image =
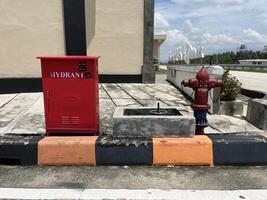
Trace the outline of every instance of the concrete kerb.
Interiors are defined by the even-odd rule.
[[[85,137],[80,140],[78,137],[69,137],[67,142],[64,138],[52,137],[45,138],[38,136],[24,137],[20,139],[8,136],[1,136],[0,141],[0,158],[1,164],[10,164],[9,161],[13,159],[18,160],[18,163],[11,163],[11,164],[30,165],[61,165],[61,166],[72,165],[128,165],[207,165],[211,166],[216,165],[267,165],[267,133],[263,135],[209,135],[197,136],[190,138],[167,137],[155,138],[140,138],[136,139],[130,138],[117,138],[96,136]],[[56,151],[51,150],[47,154],[46,150],[52,146],[58,150]],[[68,149],[68,153],[64,153],[64,149]],[[42,155],[46,155],[45,163]],[[74,148],[76,153],[71,153]],[[41,148],[46,151],[40,151]]]
[[[38,160],[38,142],[44,138],[41,136],[17,136],[7,135],[3,135],[1,136],[0,137],[0,164],[19,165],[36,165]]]
[[[207,135],[212,140],[213,148],[213,156],[215,165],[239,165],[237,166],[244,165],[267,165],[267,138],[261,135],[236,135],[228,134],[226,135]]]

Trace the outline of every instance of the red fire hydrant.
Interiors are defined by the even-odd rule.
[[[221,87],[223,84],[222,80],[218,80],[210,78],[207,70],[203,67],[202,68],[197,74],[196,77],[188,80],[185,80],[181,83],[183,86],[192,88],[195,92],[195,96],[194,101],[191,106],[194,110],[194,115],[196,119],[196,134],[199,135],[204,134],[204,128],[207,127],[208,123],[207,118],[207,113],[209,108],[208,101],[208,92],[213,88],[217,87]]]

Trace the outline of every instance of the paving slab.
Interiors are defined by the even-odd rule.
[[[116,107],[138,107],[142,106],[147,107],[156,107],[159,102],[161,107],[171,106],[175,106],[186,110],[182,112],[186,116],[193,116],[193,111],[188,100],[177,89],[171,85],[167,84],[101,84],[99,85],[100,97],[100,133],[111,135],[112,133],[112,117]],[[4,134],[8,133],[13,134],[41,134],[45,132],[44,121],[42,93],[24,93],[18,94],[0,95],[0,116],[0,134]],[[229,117],[221,115],[208,116],[211,126],[206,128],[205,130],[207,134],[240,133],[244,134],[245,133],[252,134],[262,132],[241,118],[235,117]]]
[[[145,92],[151,96],[162,101],[167,100],[177,100],[177,97],[170,95],[168,93],[157,90],[149,86],[151,85],[147,84],[141,87],[139,85],[138,87],[141,91]]]
[[[184,100],[188,102],[190,102],[190,101],[187,97],[183,95],[182,91],[179,89],[178,89],[170,84],[148,84],[148,86],[158,91],[160,91],[167,94],[172,96],[175,97],[176,97],[176,99]]]
[[[171,106],[186,106],[190,108],[192,110],[191,106],[191,102],[189,101],[178,99],[176,100],[164,100],[165,103]]]
[[[208,117],[209,126],[214,129],[221,132],[223,134],[259,134],[263,133],[263,131],[257,128],[242,118],[223,115],[208,115],[207,119]]]
[[[0,103],[0,109],[2,107],[14,98],[19,94],[3,94],[2,96],[1,94]]]
[[[113,121],[113,114],[115,110],[116,106],[115,105],[112,101],[111,99],[100,99],[100,133],[104,135],[112,135],[112,131],[113,125],[112,127]]]
[[[38,98],[35,102],[26,112],[22,114],[20,118],[17,122],[12,128],[9,133],[10,134],[38,134],[40,135],[45,134],[45,125],[44,120],[45,122],[44,111],[44,106],[43,97],[41,93],[40,94]]]
[[[100,83],[99,86],[99,98],[102,99],[106,99],[110,98]]]
[[[40,93],[22,93],[17,96],[11,101],[3,107],[0,110],[0,135],[3,134],[9,133],[12,129],[18,122],[23,116],[31,107],[41,95]]]
[[[138,100],[148,100],[153,99],[153,97],[144,92],[137,88],[136,84],[117,84],[120,88],[127,92],[129,95]]]
[[[102,84],[102,85],[105,90],[109,95],[112,99],[132,99],[132,97],[130,96],[122,90],[115,84]]]
[[[142,105],[135,100],[133,99],[116,99],[114,98],[113,100],[117,107],[125,107],[125,106],[129,107],[142,106]]]
[[[207,134],[224,134],[222,132],[209,126],[207,127],[206,127],[204,131],[206,135]]]

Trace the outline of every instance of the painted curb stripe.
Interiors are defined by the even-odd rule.
[[[99,137],[96,142],[96,161],[97,165],[152,165],[153,157],[153,150],[152,139],[121,139],[107,138]]]
[[[17,136],[5,135],[0,137],[0,160],[2,164],[10,164],[10,161],[12,164],[29,165],[35,165],[37,164],[38,144],[38,142],[44,137],[38,136],[27,136],[25,137],[21,136]]]
[[[214,163],[217,165],[246,165],[267,164],[267,138],[260,135],[248,136],[250,135],[209,135],[213,143],[213,147]]]
[[[153,138],[153,164],[158,165],[208,165],[213,166],[213,156],[212,143],[210,139],[206,136],[196,136],[192,138]]]
[[[157,189],[139,190],[115,189],[50,189],[35,189],[13,188],[0,188],[0,198],[11,199],[33,199],[31,200],[40,199],[50,200],[55,199],[65,199],[63,200],[76,199],[84,200],[91,199],[99,200],[106,199],[151,199],[156,200],[160,199],[203,200],[212,200],[210,199],[223,200],[243,199],[252,200],[262,200],[267,199],[267,190],[237,190],[233,191],[225,190],[184,190],[161,190]]]
[[[86,163],[82,162],[76,162],[75,165],[146,165],[150,165],[154,164],[159,165],[212,165],[212,157],[215,165],[267,165],[267,136],[265,132],[265,137],[258,135],[253,136],[235,135],[209,135],[208,137],[211,139],[213,148],[213,158],[211,153],[211,157],[209,162],[197,161],[199,162],[189,162],[189,158],[200,159],[199,154],[195,153],[178,155],[182,148],[181,141],[162,145],[160,141],[164,140],[168,140],[168,138],[153,138],[153,144],[152,139],[126,140],[122,141],[114,139],[100,137],[88,145],[88,154],[94,155],[96,157],[90,156],[91,161]],[[38,154],[37,143],[44,138],[40,136],[32,136],[28,137],[18,136],[6,136],[0,136],[0,160],[4,165],[6,159],[11,159],[18,160],[18,164],[25,165],[37,165],[37,154]],[[42,165],[68,165],[71,163],[63,160],[58,163],[42,163]],[[195,144],[195,147],[201,148],[201,142]],[[64,158],[63,154],[59,155],[59,157]],[[75,155],[73,154],[68,154],[68,157]],[[204,138],[208,136],[200,136]]]
[[[70,137],[64,137],[47,137],[41,140],[38,145],[38,164],[41,165],[96,165],[95,158],[95,143],[98,136]]]

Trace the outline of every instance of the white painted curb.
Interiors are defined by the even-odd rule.
[[[36,189],[0,188],[0,199],[33,199],[31,200],[42,199],[48,200],[57,199],[65,199],[63,200],[76,199],[86,200],[93,199],[97,200],[104,199],[149,199],[157,200],[162,199],[197,200],[243,200],[241,199],[250,200],[267,200],[267,190],[238,190],[234,191],[218,190],[205,190],[199,191],[185,190],[159,190],[155,189],[141,190],[135,190],[113,189],[67,189]]]

